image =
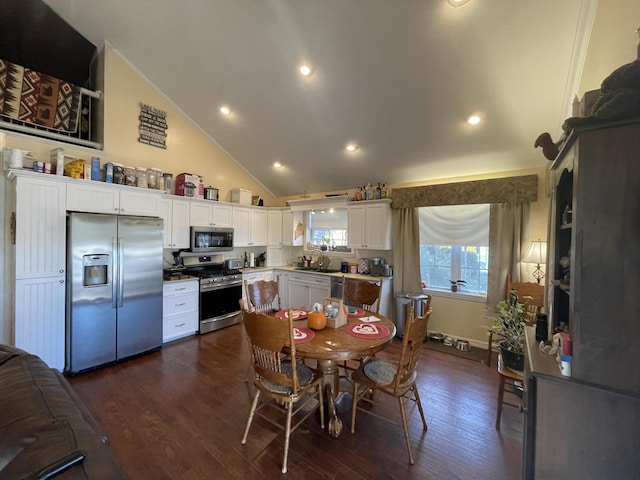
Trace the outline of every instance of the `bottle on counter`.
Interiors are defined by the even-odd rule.
[[[369,200],[373,199],[372,192],[372,188],[370,184],[371,183],[367,183],[364,190],[365,190],[364,198],[365,200]]]
[[[249,264],[247,253],[245,250],[244,255],[244,268],[248,268]]]

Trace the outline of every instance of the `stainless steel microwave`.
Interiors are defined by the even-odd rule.
[[[229,251],[233,249],[233,242],[234,230],[230,227],[200,227],[192,226],[190,229],[190,248],[192,252],[212,252]]]

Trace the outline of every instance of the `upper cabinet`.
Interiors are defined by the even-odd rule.
[[[232,213],[233,209],[232,205],[209,200],[190,199],[190,224],[193,226],[215,226],[228,227],[232,226]]]
[[[64,182],[52,181],[32,175],[33,176],[20,176],[15,179],[15,263],[15,273],[17,279],[40,278],[48,276],[61,277],[64,281],[66,264],[65,255],[66,223],[65,200],[66,186]]]
[[[268,223],[267,214],[267,210],[261,207],[245,207],[233,206],[233,213],[234,241],[234,246],[263,246],[267,245],[267,229]]]
[[[390,208],[391,200],[375,200],[369,201],[353,202],[347,206],[348,212],[348,243],[349,247],[362,249],[368,249],[387,250],[391,249],[392,240],[391,231],[391,215]]]
[[[274,209],[272,210],[268,210],[267,215],[267,246],[281,246],[283,243],[283,211],[278,209]]]
[[[189,248],[190,244],[190,203],[188,199],[172,198],[166,196],[161,199],[160,206],[160,216],[164,222],[164,229],[163,242],[164,248]]]
[[[162,192],[155,190],[147,190],[135,187],[124,187],[120,185],[111,185],[88,181],[70,182],[67,186],[66,202],[68,211],[74,211],[96,213],[149,216],[159,216],[160,210],[160,200]]]

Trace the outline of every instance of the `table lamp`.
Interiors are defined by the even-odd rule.
[[[532,241],[529,249],[522,262],[527,263],[536,264],[536,268],[532,274],[539,284],[541,280],[545,275],[541,268],[541,264],[546,263],[547,253],[547,243],[538,239],[537,241]]]

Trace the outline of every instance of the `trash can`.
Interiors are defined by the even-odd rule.
[[[423,309],[426,304],[426,300],[428,299],[428,295],[420,293],[406,293],[405,292],[396,294],[396,316],[395,320],[396,330],[396,336],[400,338],[404,336],[406,313],[405,315],[406,307],[412,303],[414,310],[414,318],[417,316],[421,316],[424,314]]]

